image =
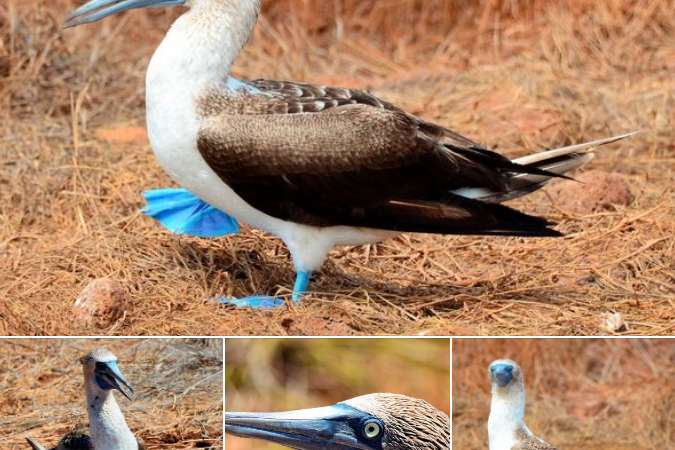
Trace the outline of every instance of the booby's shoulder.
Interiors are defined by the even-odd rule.
[[[74,429],[64,435],[59,442],[55,450],[93,450],[91,438],[88,434],[88,428],[84,425],[77,425]]]
[[[557,448],[552,446],[535,436],[530,431],[525,428],[520,428],[515,431],[514,435],[516,443],[512,448],[512,450],[558,450]]]
[[[204,116],[235,113],[242,114],[278,114],[321,113],[340,106],[351,105],[362,105],[378,109],[403,113],[423,132],[447,145],[456,146],[460,148],[487,150],[479,144],[446,128],[426,121],[406,112],[398,106],[364,90],[328,86],[299,82],[258,79],[243,82],[230,77],[224,88],[207,92],[199,101],[200,113]]]

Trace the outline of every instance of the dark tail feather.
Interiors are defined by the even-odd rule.
[[[499,203],[526,195],[543,187],[555,177],[569,178],[565,174],[579,168],[592,160],[594,156],[593,149],[597,147],[615,142],[637,134],[637,131],[627,134],[546,151],[513,160],[512,163],[523,168],[521,173],[514,172],[509,178],[507,191],[498,191],[486,188],[464,188],[452,192],[455,194],[467,198],[492,203]]]
[[[554,224],[545,219],[525,214],[503,205],[486,203],[450,195],[443,199],[430,201],[420,200],[410,200],[394,201],[368,209],[363,215],[348,225],[404,232],[488,236],[558,237],[563,234],[550,228]]]

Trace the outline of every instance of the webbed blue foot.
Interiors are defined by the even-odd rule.
[[[252,296],[239,299],[221,299],[220,304],[231,304],[239,308],[246,308],[266,310],[276,309],[284,306],[285,300],[281,298],[258,296]],[[311,277],[311,272],[299,272],[296,279],[292,296],[292,300],[296,306],[300,305],[300,300],[303,295],[307,291],[307,287]]]
[[[170,188],[166,189],[147,191],[143,194],[148,203],[142,212],[158,221],[172,233],[205,238],[223,236],[236,233],[240,230],[235,219],[203,201],[187,190]]]
[[[246,308],[266,310],[276,309],[282,307],[285,303],[283,299],[279,298],[260,296],[251,296],[239,299],[222,299],[218,302],[222,304],[230,304],[235,306],[238,308]]]

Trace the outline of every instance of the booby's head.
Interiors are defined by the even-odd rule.
[[[81,360],[83,367],[85,379],[94,386],[104,391],[119,390],[127,399],[132,400],[129,392],[134,393],[132,388],[122,375],[117,365],[117,359],[115,355],[106,349],[99,348],[91,351]]]
[[[507,359],[500,359],[491,363],[488,369],[488,376],[493,387],[493,392],[499,392],[505,389],[509,390],[524,387],[524,382],[522,372],[518,364],[514,361]]]
[[[370,394],[327,407],[279,413],[225,413],[225,432],[239,437],[260,439],[299,450],[444,450],[450,448],[450,418],[424,401],[400,395],[388,394]]]
[[[153,8],[177,6],[183,6],[189,8],[201,7],[210,8],[216,8],[222,6],[236,7],[239,6],[254,6],[259,12],[261,0],[92,0],[72,12],[67,18],[64,24],[65,27],[73,27],[84,24],[95,22],[121,12],[134,9],[147,8]]]

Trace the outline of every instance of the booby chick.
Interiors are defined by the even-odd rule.
[[[558,450],[537,437],[528,429],[524,422],[524,416],[526,403],[525,386],[522,371],[516,362],[506,359],[494,361],[489,367],[488,374],[492,387],[492,397],[491,410],[488,422],[489,450]]]
[[[89,435],[86,428],[80,425],[62,437],[59,443],[51,450],[145,450],[146,446],[140,437],[135,437],[130,430],[118,405],[113,394],[114,389],[120,391],[127,399],[131,400],[132,387],[124,378],[117,365],[117,358],[108,350],[99,348],[91,351],[82,359],[89,425]],[[25,438],[34,450],[45,450],[45,448],[28,434]]]
[[[450,418],[423,400],[395,394],[371,394],[345,401],[333,406],[278,413],[225,413],[225,432],[238,437],[258,439],[299,450],[447,450],[451,448]]]
[[[449,130],[411,115],[394,105],[362,91],[290,82],[260,80],[242,82],[230,76],[232,65],[253,33],[261,7],[261,0],[93,0],[71,13],[64,25],[77,26],[136,8],[182,5],[189,10],[176,20],[152,58],[146,78],[146,103],[149,140],[162,167],[183,188],[148,192],[145,212],[176,233],[210,237],[238,232],[237,220],[280,237],[290,250],[297,273],[292,299],[297,302],[306,291],[312,272],[319,270],[333,246],[373,244],[405,232],[539,237],[560,235],[547,220],[524,214],[499,203],[536,191],[552,180],[592,160],[591,148],[619,140],[627,135],[567,147],[511,160]],[[285,304],[280,298],[255,296],[236,300],[221,300],[242,307],[274,308]]]

